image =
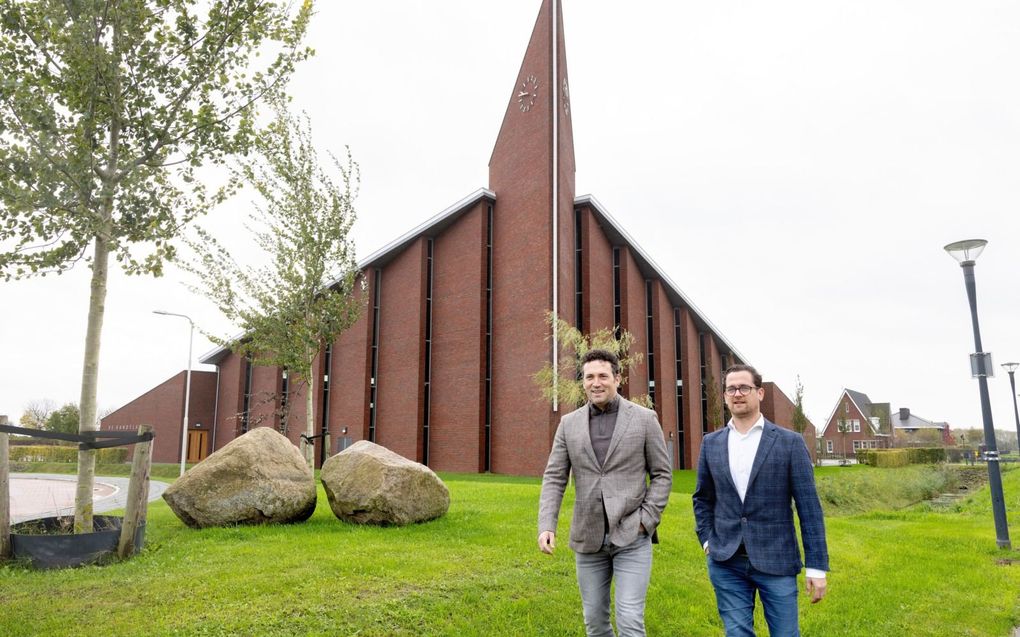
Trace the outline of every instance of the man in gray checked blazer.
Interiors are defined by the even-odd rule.
[[[543,478],[538,521],[540,551],[553,553],[559,511],[569,475],[573,474],[576,494],[569,546],[575,553],[575,564],[588,637],[613,637],[610,619],[610,589],[615,576],[616,585],[615,600],[617,628],[621,637],[643,636],[645,599],[650,577],[652,556],[651,543],[657,543],[657,529],[671,490],[672,472],[661,428],[654,413],[617,395],[621,379],[618,357],[605,350],[592,350],[582,358],[582,380],[588,404],[561,417]]]
[[[697,534],[707,557],[708,570],[727,637],[754,637],[753,618],[756,591],[760,598],[771,637],[799,637],[797,576],[803,566],[791,506],[795,505],[800,524],[806,566],[805,585],[812,604],[821,600],[826,592],[826,572],[829,568],[822,509],[815,488],[812,463],[802,436],[763,419],[759,406],[764,394],[761,375],[750,365],[733,365],[724,374],[724,393],[732,418],[728,425],[703,438],[693,501]]]

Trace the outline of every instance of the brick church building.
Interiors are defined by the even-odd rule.
[[[710,401],[704,380],[711,377],[720,389],[723,368],[744,358],[682,291],[629,236],[621,224],[591,195],[576,196],[570,94],[561,12],[557,0],[544,0],[510,97],[489,164],[489,183],[361,261],[366,306],[360,320],[319,356],[319,379],[313,399],[323,435],[315,440],[317,462],[358,440],[368,439],[437,470],[532,475],[541,474],[562,412],[543,400],[531,376],[559,353],[544,318],[550,309],[585,332],[618,325],[635,336],[634,348],[644,359],[621,390],[625,396],[651,394],[676,468],[694,468],[707,426]],[[255,366],[227,349],[217,349],[200,360],[218,371],[193,373],[188,425],[188,459],[195,462],[256,426],[275,426],[297,444],[304,429],[304,387],[292,388],[279,368]],[[102,429],[131,429],[143,422],[156,427],[155,461],[172,462],[180,460],[184,394],[183,372],[104,418]],[[788,426],[792,403],[770,382],[763,405],[766,417]],[[291,405],[289,423],[280,422],[280,402]],[[805,435],[813,452],[813,426]]]

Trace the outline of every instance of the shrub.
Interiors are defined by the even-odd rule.
[[[959,480],[959,469],[945,465],[916,465],[882,470],[861,467],[820,476],[817,480],[818,495],[827,515],[844,515],[879,510],[896,510],[931,498],[954,487]],[[905,459],[907,450],[903,449],[901,454],[892,454],[889,458]]]
[[[74,446],[19,445],[10,447],[10,462],[53,462],[72,463],[77,462],[78,447]],[[124,447],[112,448],[99,449],[97,455],[97,463],[124,463],[128,456],[128,449]]]
[[[9,444],[11,447],[16,446],[30,446],[34,445],[39,446],[50,446],[71,445],[75,444],[68,442],[59,440],[42,438],[38,438],[17,435],[10,437]]]
[[[959,447],[947,448],[946,451],[948,460],[952,462],[964,462],[969,458],[974,458],[974,448],[967,446],[957,446]]]
[[[948,457],[946,449],[941,447],[929,448],[922,448],[909,448],[874,450],[860,451],[856,452],[858,462],[872,466],[888,468],[893,467],[902,467],[917,464],[936,464],[946,462]]]
[[[934,464],[946,462],[947,458],[946,449],[941,447],[930,447],[928,448],[910,448],[906,450],[910,453],[910,464]]]
[[[874,462],[872,466],[884,468],[903,467],[911,464],[909,452],[907,449],[893,449],[887,450],[875,451]]]

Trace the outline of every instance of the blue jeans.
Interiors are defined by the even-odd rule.
[[[632,544],[622,547],[606,544],[596,553],[576,553],[576,574],[582,602],[587,637],[613,637],[614,633],[610,620],[610,588],[615,575],[616,586],[615,595],[616,622],[620,637],[645,637],[644,616],[645,600],[650,578],[652,558],[651,539],[646,535],[641,535]]]
[[[755,637],[753,618],[756,590],[760,598],[771,637],[799,637],[798,610],[798,588],[795,576],[781,576],[766,574],[754,568],[746,555],[736,555],[722,563],[708,558],[708,572],[716,595],[718,611],[724,623],[726,637]]]

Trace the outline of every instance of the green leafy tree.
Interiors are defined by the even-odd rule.
[[[803,408],[803,402],[804,388],[798,374],[796,378],[794,408],[792,419],[792,427],[798,434],[803,434],[809,423]]]
[[[935,447],[944,446],[944,442],[941,430],[935,429],[918,429],[913,431],[909,431],[902,429],[897,429],[894,433],[897,447]]]
[[[1017,432],[999,429],[994,430],[997,450],[1001,453],[1005,453],[1018,448],[1017,441]],[[984,429],[978,428],[969,428],[967,429],[955,429],[956,436],[963,436],[968,443],[975,448],[985,443]]]
[[[267,92],[281,87],[297,62],[311,53],[300,44],[312,12],[310,0],[297,7],[258,0],[0,0],[0,229],[0,275],[8,279],[64,272],[82,261],[92,270],[80,399],[82,432],[96,429],[99,354],[111,257],[129,273],[162,274],[164,262],[175,257],[173,241],[183,226],[229,194],[230,184],[209,191],[195,176],[200,167],[246,151],[251,144],[255,103]],[[75,532],[91,532],[95,452],[79,452]]]
[[[217,239],[199,227],[196,238],[187,242],[197,255],[195,260],[184,266],[201,281],[194,289],[213,301],[224,315],[245,335],[239,340],[213,339],[240,354],[250,356],[256,364],[274,366],[287,370],[290,387],[305,384],[305,432],[309,437],[315,432],[314,391],[317,381],[314,363],[317,356],[357,319],[364,304],[356,298],[355,287],[359,282],[354,246],[348,234],[355,219],[354,203],[360,173],[348,150],[343,163],[332,156],[331,171],[319,164],[308,118],[295,119],[286,110],[282,97],[273,100],[275,120],[257,140],[254,154],[239,162],[238,173],[258,194],[261,202],[250,216],[253,240],[270,259],[264,266],[240,265]],[[303,445],[308,464],[313,464],[313,445]]]
[[[45,424],[45,429],[52,432],[72,434],[79,431],[80,412],[78,406],[73,403],[68,403],[53,411],[48,417]]]
[[[558,361],[558,369],[554,369],[551,362],[547,362],[532,378],[546,400],[573,409],[584,404],[587,400],[580,377],[580,360],[591,349],[603,349],[612,352],[619,358],[622,378],[621,386],[627,382],[628,374],[641,363],[643,356],[639,353],[631,354],[629,350],[633,343],[634,335],[622,329],[618,338],[614,329],[604,328],[590,334],[585,334],[566,321],[548,311],[546,321],[550,328],[556,325],[561,351]],[[650,397],[646,394],[629,399],[648,408],[654,407]]]

